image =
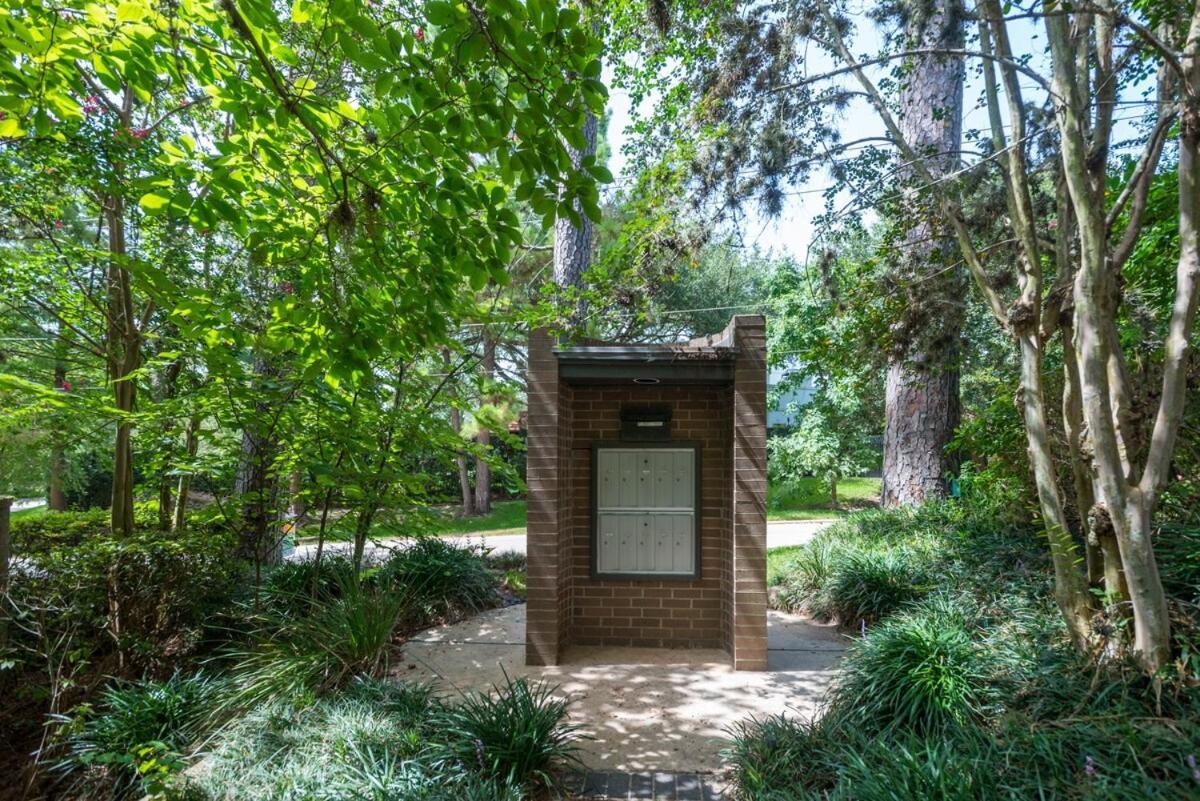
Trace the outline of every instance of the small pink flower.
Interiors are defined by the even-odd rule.
[[[72,390],[72,386],[70,382],[63,380],[61,387],[64,392],[69,392]]]
[[[1053,219],[1048,222],[1048,226],[1049,230],[1057,230],[1058,226],[1058,222],[1057,219]]]
[[[96,95],[90,95],[84,99],[82,106],[82,111],[86,114],[101,114],[104,110],[99,97]]]
[[[64,225],[61,219],[55,219],[54,226],[56,230],[63,230]]]
[[[1085,759],[1085,773],[1089,778],[1094,776],[1096,770],[1094,760],[1092,756],[1088,755]]]
[[[425,36],[425,30],[421,27],[417,27],[414,32],[414,36],[416,41],[420,42],[424,40]]]
[[[135,128],[130,131],[131,136],[138,139],[143,139],[147,138],[149,134],[149,130],[145,128]]]

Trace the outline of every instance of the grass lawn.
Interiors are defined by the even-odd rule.
[[[881,482],[880,478],[856,477],[838,483],[839,509],[832,509],[830,495],[817,478],[807,478],[781,485],[769,485],[768,490],[767,509],[768,519],[776,521],[791,520],[810,520],[842,516],[850,511],[877,506]]]
[[[484,532],[491,534],[509,534],[522,533],[526,525],[526,501],[521,500],[513,501],[494,501],[491,513],[485,516],[457,517],[455,513],[457,506],[438,510],[439,515],[434,528],[438,533],[449,534],[458,534]]]
[[[773,586],[779,583],[786,572],[791,559],[805,547],[796,544],[795,546],[786,546],[768,549],[767,554],[767,586]]]
[[[431,519],[427,527],[417,528],[408,528],[378,521],[372,528],[371,537],[375,539],[410,536],[415,533],[429,533],[443,535],[468,534],[499,535],[524,533],[526,521],[526,501],[493,501],[493,511],[488,515],[463,518],[456,516],[458,507],[449,505],[434,507],[428,510]],[[335,542],[348,541],[353,538],[353,522],[351,518],[333,523],[327,531],[327,541]],[[318,528],[315,524],[311,523],[300,530],[300,542],[315,542]]]
[[[15,521],[23,519],[31,519],[37,517],[43,516],[48,513],[45,505],[36,507],[19,510],[14,510],[10,512],[10,520]]]

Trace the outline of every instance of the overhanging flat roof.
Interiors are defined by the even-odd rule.
[[[558,360],[560,379],[573,384],[663,384],[718,385],[732,383],[736,349],[728,346],[699,345],[694,342],[683,344],[584,345],[554,348],[554,353]]]

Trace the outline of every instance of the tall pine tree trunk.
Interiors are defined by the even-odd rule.
[[[893,277],[907,297],[907,311],[894,327],[886,383],[882,502],[887,507],[914,504],[947,494],[946,476],[956,467],[947,449],[960,417],[958,362],[965,288],[960,271],[951,265],[958,259],[954,241],[941,226],[932,201],[924,208],[907,210],[914,223],[906,232],[901,261]],[[954,170],[959,160],[964,71],[962,58],[930,55],[913,57],[901,96],[901,128],[931,174],[938,178]],[[913,10],[906,30],[911,48],[961,48],[963,15],[957,0],[934,0]],[[920,182],[910,170],[905,176],[915,184]]]
[[[573,207],[579,217],[579,225],[575,224],[569,217],[560,215],[555,222],[553,253],[553,280],[559,290],[583,290],[583,276],[590,266],[594,234],[594,226],[584,213],[581,205],[577,200]],[[585,158],[595,156],[597,144],[598,123],[595,115],[589,111],[585,113],[584,134],[586,145],[582,150],[567,146],[573,166],[578,169]],[[586,302],[577,295],[573,300],[572,320],[580,324],[586,310]]]

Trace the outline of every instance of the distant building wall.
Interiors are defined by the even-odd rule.
[[[800,409],[811,402],[816,390],[816,383],[811,375],[803,378],[799,384],[776,396],[775,391],[789,376],[799,371],[801,367],[798,363],[792,362],[769,369],[768,376],[768,393],[769,405],[767,417],[768,428],[777,428],[792,427],[798,423]]]

